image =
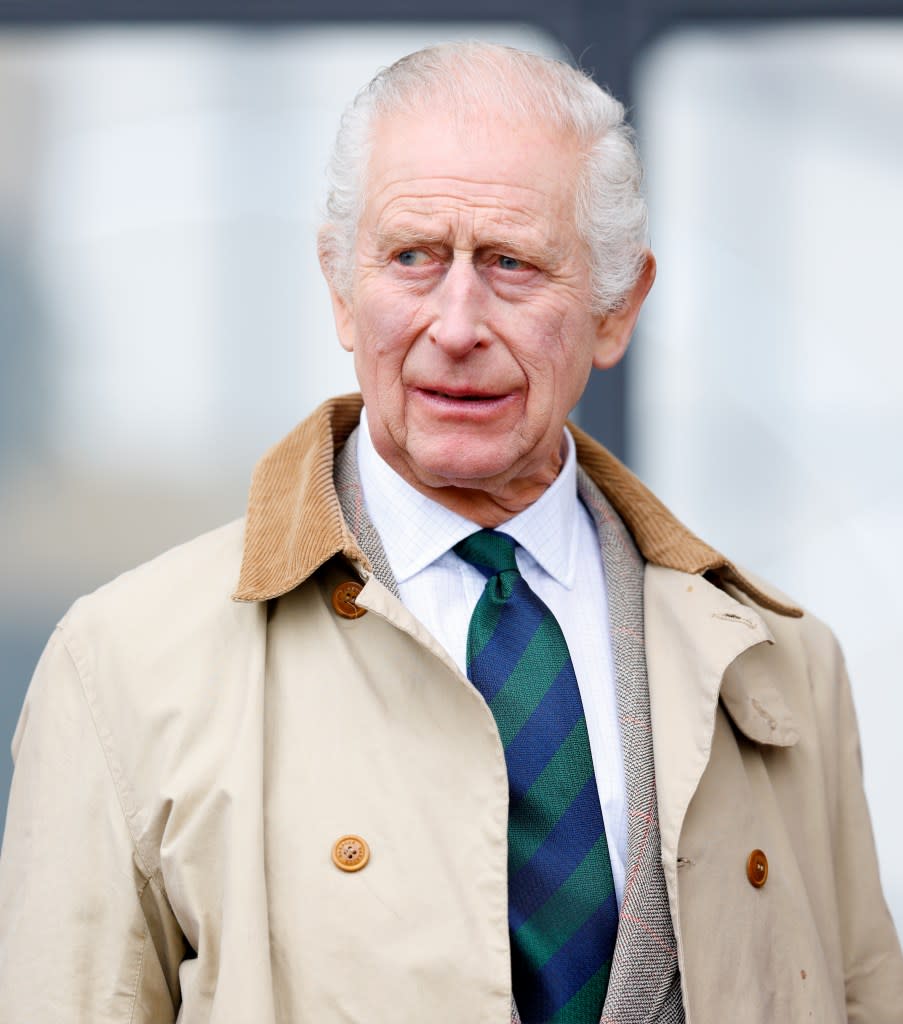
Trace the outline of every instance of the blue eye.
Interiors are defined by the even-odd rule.
[[[410,267],[422,265],[426,258],[426,254],[423,250],[417,249],[409,249],[399,253],[396,258],[401,265]]]
[[[515,271],[523,268],[523,263],[519,260],[513,257],[502,255],[498,257],[498,264],[501,269]]]

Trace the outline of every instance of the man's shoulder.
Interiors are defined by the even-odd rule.
[[[24,735],[25,722],[38,721],[51,707],[63,707],[81,692],[109,762],[133,788],[143,778],[152,789],[157,776],[145,766],[157,763],[153,753],[161,737],[167,736],[172,749],[187,749],[217,714],[226,723],[221,734],[229,736],[228,720],[236,705],[225,697],[239,693],[262,674],[254,667],[264,659],[266,607],[232,600],[242,555],[244,527],[240,519],[178,546],[125,573],[75,602],[56,628],[36,670],[17,735]],[[149,795],[128,796],[140,803]]]
[[[238,519],[177,546],[122,574],[93,592],[78,599],[61,620],[59,627],[65,636],[81,638],[81,642],[110,648],[127,644],[137,648],[165,645],[177,637],[187,638],[208,623],[231,616],[235,603],[231,597],[239,574],[244,533],[244,519]]]
[[[822,639],[832,635],[831,628],[821,619],[771,580],[763,577],[746,566],[737,564],[737,573],[754,587],[756,592],[764,595],[769,603],[763,604],[736,587],[728,587],[729,591],[740,601],[756,608],[771,628],[781,632],[788,631],[804,636],[810,636]],[[776,610],[775,607],[781,608],[785,607],[795,609],[798,614],[788,615]]]
[[[770,604],[764,605],[733,585],[726,587],[729,593],[741,603],[755,608],[766,624],[773,638],[776,650],[808,664],[807,686],[826,672],[831,678],[844,671],[844,658],[838,639],[831,626],[822,619],[770,581],[744,567],[740,567],[743,578],[754,586],[757,592],[766,596]],[[775,610],[782,606],[794,608],[799,614],[788,615]]]

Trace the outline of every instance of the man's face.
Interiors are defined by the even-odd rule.
[[[334,295],[340,341],[353,355],[375,446],[385,460],[420,491],[454,487],[501,497],[537,486],[540,492],[558,473],[564,420],[583,392],[593,362],[606,367],[619,359],[605,330],[605,319],[590,313],[590,274],[587,248],[576,232],[574,189],[581,163],[574,140],[540,124],[512,124],[491,111],[464,120],[434,112],[387,119],[377,124],[355,256],[353,292],[348,302]]]

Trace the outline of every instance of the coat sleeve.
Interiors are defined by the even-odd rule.
[[[161,878],[143,862],[131,832],[114,752],[99,729],[80,676],[59,628],[51,639],[35,671],[13,742],[14,773],[0,864],[0,1024],[124,1024],[167,1024],[175,1019],[179,1002],[178,967],[186,946],[164,895]]]
[[[837,772],[834,838],[834,858],[844,957],[845,984],[849,1024],[898,1024],[903,1017],[903,958],[895,928],[883,895],[872,828],[863,786],[860,742],[855,712],[844,660],[836,641],[831,637],[829,671],[839,685],[833,688],[835,695],[834,763]]]

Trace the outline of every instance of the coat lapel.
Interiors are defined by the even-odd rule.
[[[647,665],[652,732],[658,787],[658,804],[663,866],[677,941],[680,947],[680,924],[677,913],[678,843],[687,809],[709,761],[717,706],[726,670],[741,654],[755,646],[774,642],[769,629],[756,610],[742,604],[703,577],[647,563],[644,596]],[[742,686],[736,682],[726,697],[748,717]],[[782,736],[792,741],[792,724],[772,700],[771,705],[781,717]]]

